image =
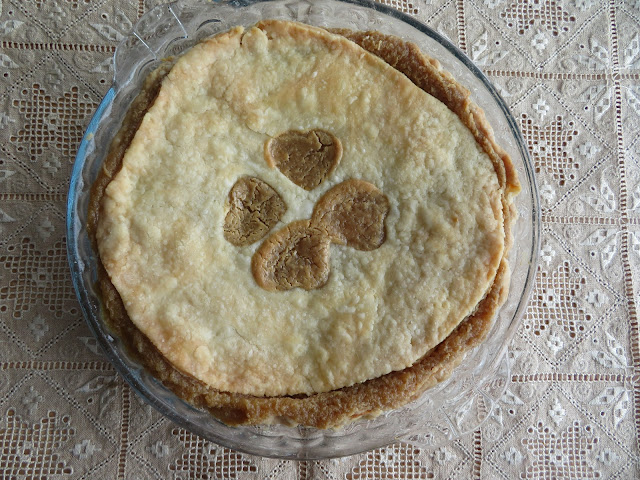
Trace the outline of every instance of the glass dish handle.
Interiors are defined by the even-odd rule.
[[[126,85],[130,80],[135,69],[133,64],[140,65],[140,57],[144,63],[150,63],[163,58],[163,53],[167,52],[169,43],[187,39],[189,35],[180,15],[186,8],[180,1],[156,6],[144,14],[139,20],[131,34],[117,47],[114,57],[114,86]]]
[[[173,54],[178,53],[195,44],[200,39],[227,30],[234,25],[255,23],[264,18],[279,18],[303,22],[311,22],[320,26],[325,25],[327,18],[341,18],[340,27],[357,29],[358,22],[353,21],[363,16],[362,12],[351,11],[347,5],[341,5],[342,14],[331,7],[316,3],[312,0],[303,0],[296,2],[268,2],[263,5],[263,16],[247,12],[239,13],[239,7],[259,3],[254,0],[177,0],[170,3],[158,5],[147,12],[139,19],[134,30],[118,45],[114,57],[114,84],[116,88],[126,85],[134,78],[137,70]],[[366,23],[371,27],[382,27],[380,18],[369,11]],[[350,15],[343,15],[346,8]],[[215,16],[210,15],[215,9]]]
[[[445,404],[437,408],[427,421],[416,424],[412,430],[415,431],[396,440],[421,448],[432,448],[470,433],[476,430],[488,419],[493,415],[500,399],[503,395],[510,381],[509,355],[507,351],[503,356],[497,367],[495,374],[484,382],[471,389],[465,390]]]

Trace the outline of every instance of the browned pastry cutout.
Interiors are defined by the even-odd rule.
[[[278,193],[267,183],[255,177],[244,177],[235,182],[229,193],[229,201],[230,207],[225,217],[224,224],[224,238],[235,246],[243,246],[251,244],[265,236],[269,230],[275,226],[286,211],[287,207]]]
[[[311,221],[312,225],[317,225],[325,230],[333,242],[366,251],[377,249],[384,243],[386,237],[385,220],[390,207],[388,198],[374,185],[366,181],[355,179],[350,179],[339,184],[328,191],[319,199],[314,209]]]
[[[267,141],[265,145],[265,157],[268,164],[272,167],[276,167],[295,184],[309,191],[316,187],[333,172],[339,162],[342,155],[342,146],[340,140],[330,133],[319,129],[315,129],[304,132],[292,130],[287,131]]]
[[[309,220],[300,220],[291,223],[282,229],[274,233],[264,241],[252,258],[252,273],[257,283],[263,288],[270,291],[279,291],[288,290],[298,287],[309,290],[321,287],[327,282],[330,268],[329,262],[330,240],[322,229],[311,226]]]

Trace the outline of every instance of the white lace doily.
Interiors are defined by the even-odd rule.
[[[543,226],[542,258],[529,307],[511,346],[512,382],[491,417],[474,433],[438,449],[399,444],[344,459],[313,462],[276,461],[237,453],[203,440],[173,425],[140,401],[101,354],[84,322],[74,293],[67,263],[64,230],[65,201],[73,158],[87,123],[111,82],[111,59],[116,46],[143,13],[159,2],[128,0],[0,0],[0,371],[0,479],[120,478],[125,479],[426,479],[430,478],[577,479],[640,478],[640,349],[637,305],[640,287],[640,2],[616,0],[386,0],[382,2],[418,18],[449,38],[485,71],[512,109],[530,149],[540,188]]]

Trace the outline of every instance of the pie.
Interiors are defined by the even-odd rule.
[[[247,29],[238,27],[197,44],[178,59],[166,61],[150,75],[129,110],[92,189],[88,228],[99,258],[99,283],[108,322],[154,375],[183,398],[231,425],[281,422],[329,428],[404,405],[449,375],[467,351],[483,341],[507,292],[509,280],[507,261],[519,182],[510,159],[497,144],[481,110],[470,101],[468,92],[414,45],[378,32],[330,31],[293,22],[268,20]]]

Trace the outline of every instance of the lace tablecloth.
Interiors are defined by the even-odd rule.
[[[111,58],[117,44],[143,13],[157,3],[131,0],[0,0],[0,463],[0,479],[112,478],[117,479],[426,479],[430,478],[623,479],[640,478],[640,355],[637,305],[640,282],[640,1],[553,0],[384,0],[388,4],[416,17],[448,37],[486,72],[512,109],[530,149],[540,187],[543,227],[542,255],[535,288],[524,319],[511,346],[512,382],[491,417],[472,434],[435,450],[399,444],[351,457],[319,462],[278,461],[241,454],[203,440],[179,428],[142,403],[106,361],[84,323],[71,283],[65,248],[65,202],[73,159],[84,129],[111,81]]]

